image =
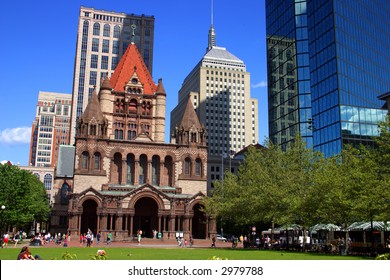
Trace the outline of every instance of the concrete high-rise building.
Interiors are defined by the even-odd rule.
[[[99,87],[101,80],[107,75],[111,75],[114,71],[120,59],[130,43],[132,37],[140,52],[148,69],[152,74],[154,34],[154,17],[150,16],[129,14],[98,10],[91,8],[81,7],[80,10],[75,61],[74,72],[74,79],[72,97],[72,108],[70,144],[74,144],[77,119],[81,116],[87,105],[95,86]]]
[[[205,126],[207,133],[206,139],[208,147],[208,188],[213,180],[222,178],[224,169],[223,164],[231,153],[240,151],[246,146],[258,143],[258,100],[250,97],[250,73],[246,71],[246,66],[243,61],[229,52],[225,48],[216,46],[216,34],[212,24],[211,25],[208,38],[208,45],[206,53],[200,61],[186,77],[178,94],[178,104],[171,113],[170,128],[171,133],[176,129],[189,97],[201,122]]]
[[[329,156],[339,153],[345,144],[358,144],[373,145],[372,137],[378,135],[377,122],[384,119],[386,112],[383,107],[385,102],[377,97],[390,89],[390,57],[387,52],[390,42],[390,31],[385,26],[389,24],[388,13],[388,0],[383,2],[364,0],[355,1],[329,0],[318,1],[310,0],[266,0],[266,11],[269,116],[269,136],[271,141],[285,148],[298,132],[309,146]]]
[[[71,105],[71,94],[48,92],[44,92],[40,91],[38,97],[38,102],[36,110],[36,117],[32,124],[32,129],[30,145],[29,164],[31,166],[50,167],[54,167],[57,162],[59,146],[69,144],[70,125]]]

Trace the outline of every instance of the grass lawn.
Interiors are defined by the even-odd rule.
[[[154,248],[112,247],[103,249],[107,252],[107,260],[206,260],[214,257],[231,260],[356,260],[371,259],[366,257],[352,256],[329,255],[306,253],[277,251],[251,250],[224,248]],[[62,260],[64,255],[76,255],[75,260],[91,260],[99,248],[95,247],[90,248],[84,247],[70,247],[66,248],[62,247],[55,248],[35,247],[30,247],[32,255],[39,254],[42,259],[47,260]],[[20,248],[5,248],[0,250],[0,260],[16,260],[17,256],[20,252]]]

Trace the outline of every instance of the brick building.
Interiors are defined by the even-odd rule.
[[[68,230],[72,235],[84,233],[90,228],[94,233],[101,232],[104,238],[110,231],[116,240],[129,240],[141,228],[145,237],[151,237],[153,230],[161,232],[164,238],[175,238],[176,232],[182,232],[187,239],[191,234],[194,238],[207,238],[216,233],[215,219],[206,215],[201,210],[202,197],[207,194],[207,152],[205,128],[200,123],[190,99],[174,131],[175,135],[171,143],[164,143],[166,94],[161,78],[156,85],[135,44],[131,43],[124,54],[111,77],[107,76],[101,83],[99,92],[93,92],[90,100],[78,123],[75,144],[74,173],[72,178],[57,176],[58,195],[53,210],[55,217],[55,210],[68,205]]]

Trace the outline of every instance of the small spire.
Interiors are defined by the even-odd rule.
[[[136,25],[134,24],[132,24],[131,27],[132,31],[132,35],[131,44],[134,44],[134,40],[135,34]]]
[[[211,23],[208,35],[208,44],[207,51],[209,51],[212,47],[216,46],[216,35],[215,30],[213,26],[213,0],[211,0]]]

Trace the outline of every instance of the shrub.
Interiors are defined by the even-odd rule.
[[[65,252],[64,254],[63,252],[62,259],[63,260],[70,260],[77,259],[77,255],[75,254],[70,254],[69,252]]]
[[[378,260],[390,260],[390,253],[386,253],[388,254],[383,254],[379,255],[374,259]]]
[[[215,256],[212,257],[207,259],[210,260],[228,260],[228,258],[222,258]]]

